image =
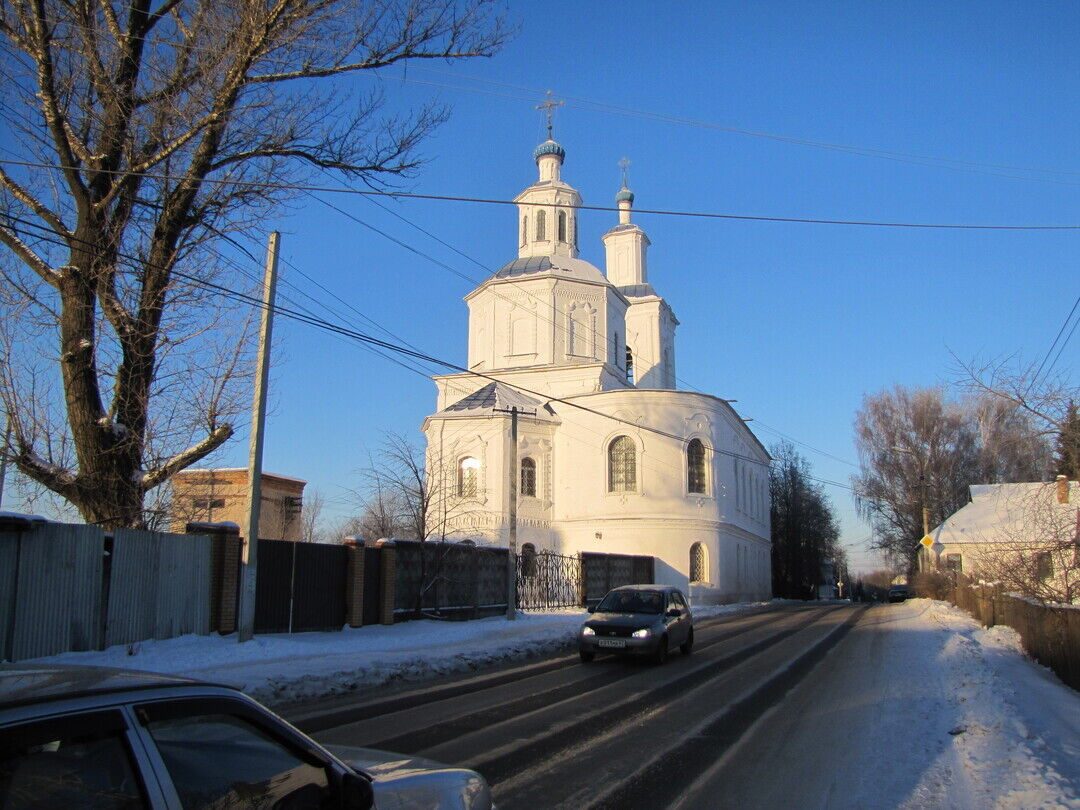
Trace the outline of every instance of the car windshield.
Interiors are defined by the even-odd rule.
[[[597,612],[608,612],[661,614],[664,602],[662,595],[658,592],[647,591],[612,591],[601,601],[597,608]]]

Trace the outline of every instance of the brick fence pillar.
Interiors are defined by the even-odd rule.
[[[226,635],[236,631],[240,568],[240,548],[239,527],[231,523],[213,523],[191,522],[186,525],[186,533],[210,536],[212,545],[211,562],[210,629]]]
[[[393,540],[380,540],[376,543],[381,549],[381,573],[380,618],[381,624],[391,626],[394,622],[394,612],[396,597],[396,549]]]
[[[346,622],[351,627],[360,627],[363,623],[365,560],[365,551],[363,539],[352,537],[346,537],[343,542],[347,551],[347,565],[345,594],[346,610]]]

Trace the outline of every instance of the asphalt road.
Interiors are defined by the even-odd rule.
[[[808,675],[841,665],[851,629],[878,612],[843,604],[807,604],[702,620],[695,625],[696,644],[692,655],[673,654],[664,666],[603,656],[584,666],[574,654],[358,702],[341,702],[290,718],[321,742],[373,747],[426,757],[476,769],[490,781],[499,810],[522,808],[679,808],[822,806],[815,802],[789,801],[795,781],[776,776],[792,769],[789,750],[752,742],[769,718],[791,716],[791,710],[805,713],[814,701],[813,692],[798,688]],[[761,778],[771,784],[773,804],[756,804]],[[747,775],[734,788],[732,773]]]

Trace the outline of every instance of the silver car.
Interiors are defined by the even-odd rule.
[[[83,808],[168,808],[172,810],[240,808],[367,810],[453,808],[457,810],[491,810],[488,783],[476,772],[409,757],[361,748],[323,747],[250,698],[234,689],[170,676],[91,667],[0,665],[0,807],[78,809]]]
[[[679,647],[684,654],[690,654],[694,641],[693,620],[692,613],[681,591],[673,587],[657,585],[632,585],[612,589],[596,606],[589,609],[593,615],[585,621],[578,635],[579,654],[583,663],[591,662],[598,652],[650,656],[658,663],[664,663],[671,649]]]

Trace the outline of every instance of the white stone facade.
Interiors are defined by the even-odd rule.
[[[633,195],[625,187],[618,193],[619,223],[604,235],[607,273],[578,258],[576,206],[582,204],[579,193],[561,180],[564,149],[550,139],[535,150],[540,179],[518,196],[518,256],[466,297],[469,310],[468,367],[475,373],[437,376],[437,412],[424,420],[435,522],[446,537],[504,544],[507,538],[511,474],[518,489],[518,545],[565,554],[589,551],[654,555],[657,582],[684,587],[698,604],[769,598],[771,594],[768,454],[729,403],[714,396],[675,388],[675,314],[648,282],[646,264],[647,235],[631,221]],[[524,412],[518,419],[517,468],[510,470],[510,415],[512,406]]]

